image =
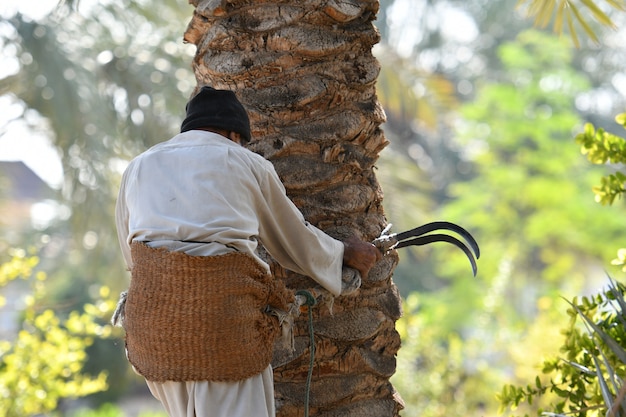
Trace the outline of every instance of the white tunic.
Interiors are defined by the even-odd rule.
[[[132,267],[130,245],[132,241],[143,241],[154,247],[163,247],[197,256],[211,256],[237,251],[253,255],[269,272],[269,267],[256,253],[260,242],[272,257],[285,268],[312,278],[334,295],[340,295],[343,244],[306,222],[299,210],[285,195],[285,189],[269,161],[220,135],[206,131],[192,130],[178,135],[168,141],[158,144],[131,161],[123,176],[116,208],[116,222],[121,249],[128,267]],[[161,384],[147,381],[152,393],[161,400],[172,417],[205,417],[222,415],[256,417],[274,417],[273,390],[271,366],[261,374],[237,383],[190,382]],[[216,414],[207,414],[203,408]]]

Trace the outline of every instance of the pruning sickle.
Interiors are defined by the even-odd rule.
[[[392,226],[390,223],[381,233],[381,235],[372,242],[384,255],[391,250],[411,246],[420,246],[435,242],[447,242],[456,246],[464,252],[468,258],[471,264],[474,276],[476,276],[477,270],[476,259],[480,258],[480,250],[477,243],[471,234],[462,227],[450,222],[440,221],[435,221],[404,232],[389,234],[388,233]],[[438,233],[428,234],[428,233],[442,230],[447,230],[452,231],[460,235],[465,241],[467,245],[455,237],[446,234]]]

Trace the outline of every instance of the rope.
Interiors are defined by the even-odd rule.
[[[310,360],[306,383],[305,400],[305,410],[304,417],[309,417],[309,406],[311,382],[314,365],[315,349],[314,331],[313,326],[312,307],[316,304],[316,300],[312,294],[305,290],[296,291],[296,295],[304,296],[306,299],[305,305],[308,305],[308,320],[309,328],[310,350]]]

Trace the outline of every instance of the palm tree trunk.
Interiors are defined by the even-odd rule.
[[[379,235],[386,222],[382,206],[382,192],[373,171],[379,152],[388,144],[380,127],[386,117],[377,100],[375,86],[380,67],[370,51],[380,37],[373,24],[379,5],[377,0],[280,0],[272,2],[244,0],[190,0],[196,8],[184,39],[198,46],[193,65],[198,84],[234,90],[250,114],[254,141],[248,147],[273,162],[291,198],[310,222],[340,240],[354,233],[369,241]],[[341,416],[377,417],[398,415],[403,403],[388,379],[395,373],[395,356],[400,346],[400,339],[394,324],[401,314],[400,296],[391,278],[398,259],[393,253],[378,264],[356,294],[335,299],[332,308],[317,306],[314,311],[315,355],[314,375],[310,389],[310,415],[322,417]],[[303,416],[309,356],[308,326],[305,313],[295,325],[295,353],[277,349],[273,360],[278,417]],[[294,289],[315,288],[313,281],[275,266],[274,273]]]

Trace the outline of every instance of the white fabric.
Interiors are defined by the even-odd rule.
[[[209,382],[205,381],[179,383],[171,381],[162,383],[147,381],[148,386],[153,396],[161,402],[170,417],[275,417],[275,412],[273,382],[273,373],[270,365],[265,371],[253,377],[240,382],[230,383]]]
[[[270,162],[224,137],[210,132],[193,130],[178,135],[168,141],[155,146],[131,161],[123,176],[116,208],[116,222],[121,249],[128,267],[132,267],[130,245],[132,241],[143,241],[154,247],[163,247],[197,256],[210,256],[236,251],[253,255],[269,272],[269,267],[257,254],[258,243],[262,244],[274,259],[284,267],[312,278],[334,295],[340,295],[343,244],[307,223],[295,205],[286,197],[284,187]],[[147,381],[155,397],[161,400],[171,417],[274,417],[273,386],[271,367],[262,373],[247,380],[234,383],[198,382],[167,382],[163,384]]]
[[[312,278],[337,297],[341,291],[341,274],[343,254],[343,244],[307,223],[295,205],[285,196],[285,189],[269,161],[220,135],[205,131],[193,130],[181,134],[150,149],[133,160],[123,175],[116,211],[117,230],[123,254],[129,269],[132,265],[129,245],[133,240],[144,241],[155,247],[163,246],[192,255],[203,256],[222,254],[233,250],[253,255],[269,272],[269,267],[256,254],[259,241],[274,259],[285,268]]]

